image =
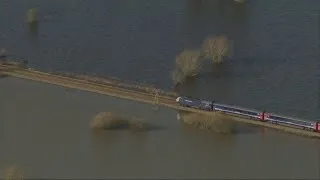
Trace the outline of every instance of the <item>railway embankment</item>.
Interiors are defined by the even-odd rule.
[[[233,116],[219,112],[209,112],[180,106],[175,100],[178,94],[164,91],[153,87],[130,82],[123,81],[115,78],[107,78],[95,77],[87,75],[80,75],[68,73],[49,73],[27,68],[24,64],[5,61],[0,64],[0,70],[4,76],[5,75],[46,83],[52,84],[68,88],[72,88],[91,92],[140,102],[152,104],[158,106],[164,106],[184,111],[198,113],[210,116],[225,116],[232,121],[270,128],[283,131],[294,134],[320,138],[320,133],[313,132],[301,129],[297,129],[289,126],[283,126],[259,121],[251,120],[239,115]]]

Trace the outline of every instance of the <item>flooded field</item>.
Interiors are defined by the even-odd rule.
[[[320,141],[279,132],[263,128],[235,125],[239,130],[236,134],[222,135],[194,129],[178,122],[176,110],[160,107],[158,111],[154,110],[152,105],[144,104],[45,84],[10,77],[0,79],[0,126],[1,130],[0,141],[1,150],[0,159],[1,168],[11,165],[15,165],[21,168],[25,173],[26,177],[35,178],[166,178],[290,178],[319,178]],[[122,130],[114,130],[95,133],[90,130],[89,122],[98,112],[109,111],[130,116],[140,117],[159,128],[145,132],[133,132]]]

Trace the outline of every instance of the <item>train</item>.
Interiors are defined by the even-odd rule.
[[[196,98],[188,97],[183,97],[181,96],[176,98],[176,102],[180,104],[181,106],[186,107],[193,108],[206,111],[217,111],[232,115],[242,116],[250,119],[264,122],[269,123],[282,125],[295,127],[296,128],[308,130],[320,133],[320,122],[314,121],[303,120],[295,118],[283,116],[278,115],[273,113],[269,113],[265,111],[261,111],[255,110],[229,105],[218,103],[214,101],[209,101]]]

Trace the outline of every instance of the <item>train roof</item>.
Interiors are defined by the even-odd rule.
[[[248,111],[255,112],[263,112],[255,109],[253,109],[245,108],[233,105],[222,104],[218,103],[215,103],[213,104],[223,106],[236,109]]]
[[[210,100],[206,100],[198,98],[187,96],[181,96],[181,98],[186,98],[196,100],[203,101],[212,102]]]
[[[312,121],[305,119],[297,118],[281,115],[276,114],[268,112],[267,113],[267,114],[281,118],[289,119],[293,121],[299,122],[310,123],[314,123],[319,121]],[[234,105],[230,105],[218,103],[214,102],[214,104],[219,106],[223,106],[236,109],[247,111],[255,112],[257,113],[262,112],[262,111],[254,109],[245,108]],[[202,99],[188,96],[181,96],[181,98],[191,99],[194,100],[198,100],[208,102],[213,102],[211,101]]]
[[[281,115],[276,114],[272,113],[268,113],[269,115],[274,116],[281,118],[289,119],[294,121],[301,122],[312,123],[317,121],[312,121],[305,119],[298,118],[292,117]]]

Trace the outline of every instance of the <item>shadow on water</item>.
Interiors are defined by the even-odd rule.
[[[232,73],[231,68],[228,63],[224,64],[214,65],[207,63],[209,64],[205,64],[203,71],[198,74],[197,76],[193,77],[193,79],[187,79],[184,83],[179,85],[177,92],[183,96],[188,96],[202,98],[209,100],[216,100],[209,98],[215,93],[214,90],[209,86],[213,86],[215,84],[220,83],[218,82],[224,83],[224,87],[218,87],[223,90],[223,96],[229,97],[228,96],[230,92],[231,94],[234,82],[229,78],[227,77],[230,77]],[[212,91],[207,91],[210,90]]]
[[[255,63],[257,61],[253,58],[243,58],[245,59],[240,59],[232,61],[229,60],[224,62],[225,63],[219,64],[211,65],[212,72],[211,71],[210,73],[208,68],[206,74],[207,74],[211,73],[213,75],[211,77],[215,79],[223,77],[228,79],[235,78],[257,78],[268,73],[268,67],[271,67],[271,65],[263,65]]]
[[[149,138],[149,133],[147,132],[142,132],[128,131],[117,129],[118,130],[114,129],[115,130],[95,131],[91,132],[91,137],[94,148],[98,151],[99,157],[104,158],[106,158],[107,153],[117,149],[117,148],[120,144],[121,146],[125,144],[135,144],[132,146],[144,146],[147,142],[148,136]]]
[[[212,65],[212,77],[214,78],[227,77],[230,73],[229,69],[230,69],[229,65],[230,66],[229,62],[225,62],[221,64],[216,64]]]
[[[265,129],[261,127],[256,127],[251,125],[247,125],[239,123],[235,123],[233,127],[233,130],[234,134],[258,134],[263,133]]]
[[[109,129],[103,130],[101,131],[106,131],[113,132],[120,131],[131,130],[129,131],[136,134],[151,131],[163,130],[166,128],[157,125],[151,124],[153,123],[143,122],[143,127],[138,127],[138,129],[134,129],[134,127],[132,127],[132,125],[125,123],[114,126],[113,127]]]
[[[95,132],[91,132],[91,137],[94,144],[98,144],[100,146],[106,147],[113,144],[119,140],[118,133],[113,132],[101,131],[93,131]]]
[[[94,144],[99,148],[103,149],[108,148],[112,145],[114,145],[122,141],[123,139],[124,138],[132,140],[135,142],[140,143],[144,143],[148,134],[149,133],[126,132],[128,131],[120,130],[111,130],[107,131],[95,131],[91,133],[91,137]]]
[[[216,147],[221,147],[232,146],[236,141],[236,136],[232,134],[227,135],[218,133],[214,133],[207,131],[193,128],[192,126],[189,126],[185,124],[183,125],[182,123],[182,127],[181,129],[182,133],[189,138],[191,142],[195,142],[199,145],[202,146],[206,146],[207,148],[211,147],[214,149],[218,148]]]

